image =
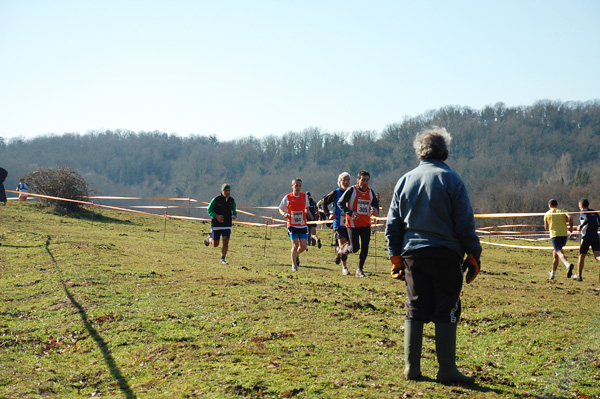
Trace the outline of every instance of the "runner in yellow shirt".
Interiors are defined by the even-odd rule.
[[[565,210],[557,208],[558,204],[557,199],[551,199],[548,203],[549,208],[544,217],[544,221],[545,229],[550,232],[550,236],[553,247],[553,262],[552,269],[549,273],[549,279],[552,280],[555,278],[557,267],[560,259],[567,269],[567,278],[571,278],[574,266],[567,259],[562,249],[566,243],[568,238],[568,232],[573,233],[573,217]],[[567,221],[568,223],[568,230],[567,227]]]

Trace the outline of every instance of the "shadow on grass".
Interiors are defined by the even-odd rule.
[[[35,245],[10,245],[0,244],[2,246],[8,248],[21,248],[19,249],[28,248],[33,248],[45,246],[45,244]]]
[[[62,278],[61,277],[60,281],[67,296],[71,302],[77,309],[86,329],[89,333],[96,343],[103,356],[111,374],[118,384],[127,399],[136,398],[136,396],[130,387],[127,381],[123,376],[120,370],[111,354],[107,344],[90,322],[84,309],[76,300],[70,292]],[[59,266],[50,250],[49,245],[50,237],[46,243],[46,250],[50,256],[58,272],[62,275],[62,271]]]
[[[301,265],[300,264],[299,269],[302,268],[316,270],[331,270],[331,268],[318,266],[310,265],[311,264],[307,265]]]
[[[114,224],[129,224],[133,223],[129,220],[125,220],[109,217],[93,211],[91,210],[83,209],[76,212],[70,212],[66,214],[63,214],[63,216],[69,217],[77,219],[86,219],[93,223]]]
[[[494,393],[498,395],[508,395],[513,391],[494,388],[486,387],[479,385],[477,381],[472,384],[460,384],[444,383],[440,383],[434,378],[423,376],[417,381],[421,382],[425,382],[434,383],[442,385],[446,387],[460,387],[466,390],[472,391],[475,397],[479,396],[475,394],[475,392],[486,393]]]
[[[133,223],[129,220],[125,220],[109,217],[102,214],[95,209],[90,209],[78,207],[69,209],[64,207],[41,204],[37,204],[33,206],[37,209],[47,213],[63,217],[75,219],[86,219],[93,223],[129,224]]]
[[[510,389],[505,390],[501,389],[482,386],[475,382],[474,384],[466,385],[455,385],[457,386],[461,386],[463,389],[472,391],[475,397],[480,396],[476,394],[476,392],[485,393],[494,393],[497,395],[509,395],[513,393]],[[454,386],[450,384],[445,386]]]

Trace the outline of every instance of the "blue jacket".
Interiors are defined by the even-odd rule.
[[[473,211],[465,185],[457,173],[442,161],[428,159],[420,162],[419,166],[407,173],[399,179],[395,187],[388,214],[385,234],[388,240],[388,250],[390,256],[407,254],[407,252],[426,247],[445,247],[455,252],[462,258],[466,252],[479,256],[481,252],[481,245],[476,233]]]
[[[333,228],[345,227],[343,223],[339,222],[342,215],[342,212],[338,205],[338,200],[343,196],[343,192],[339,187],[337,189],[324,196],[321,204],[321,208],[327,218],[329,218],[330,212],[328,208],[329,204],[333,204],[332,209],[335,217],[333,220]]]

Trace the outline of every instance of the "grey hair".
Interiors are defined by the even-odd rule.
[[[342,181],[344,177],[350,177],[350,174],[347,172],[342,172],[338,177],[337,183],[338,181],[338,186],[341,186]]]
[[[448,147],[452,139],[451,135],[443,128],[436,126],[432,126],[431,128],[425,129],[419,133],[417,135],[413,143],[416,154],[419,160],[430,159],[434,159],[444,161],[448,158]]]

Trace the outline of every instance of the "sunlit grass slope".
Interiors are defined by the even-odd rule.
[[[463,371],[474,371],[478,384],[474,386],[446,386],[435,383],[436,363],[432,326],[427,326],[423,360],[424,382],[408,382],[403,379],[403,285],[389,278],[383,233],[374,236],[364,279],[343,275],[334,263],[331,230],[318,230],[325,245],[302,255],[299,272],[290,272],[289,241],[283,228],[270,229],[265,240],[265,227],[234,226],[227,266],[219,265],[220,251],[202,244],[210,226],[202,223],[145,216],[103,211],[80,218],[45,213],[29,204],[10,203],[0,211],[0,398],[77,397],[132,398],[285,398],[437,398],[460,397],[487,398],[577,398],[600,397],[600,305],[597,262],[588,261],[583,283],[567,280],[562,270],[554,283],[546,280],[550,259],[549,251],[484,247],[482,274],[463,290],[463,317],[459,327],[458,364]],[[357,260],[352,254],[349,265],[354,272]]]

